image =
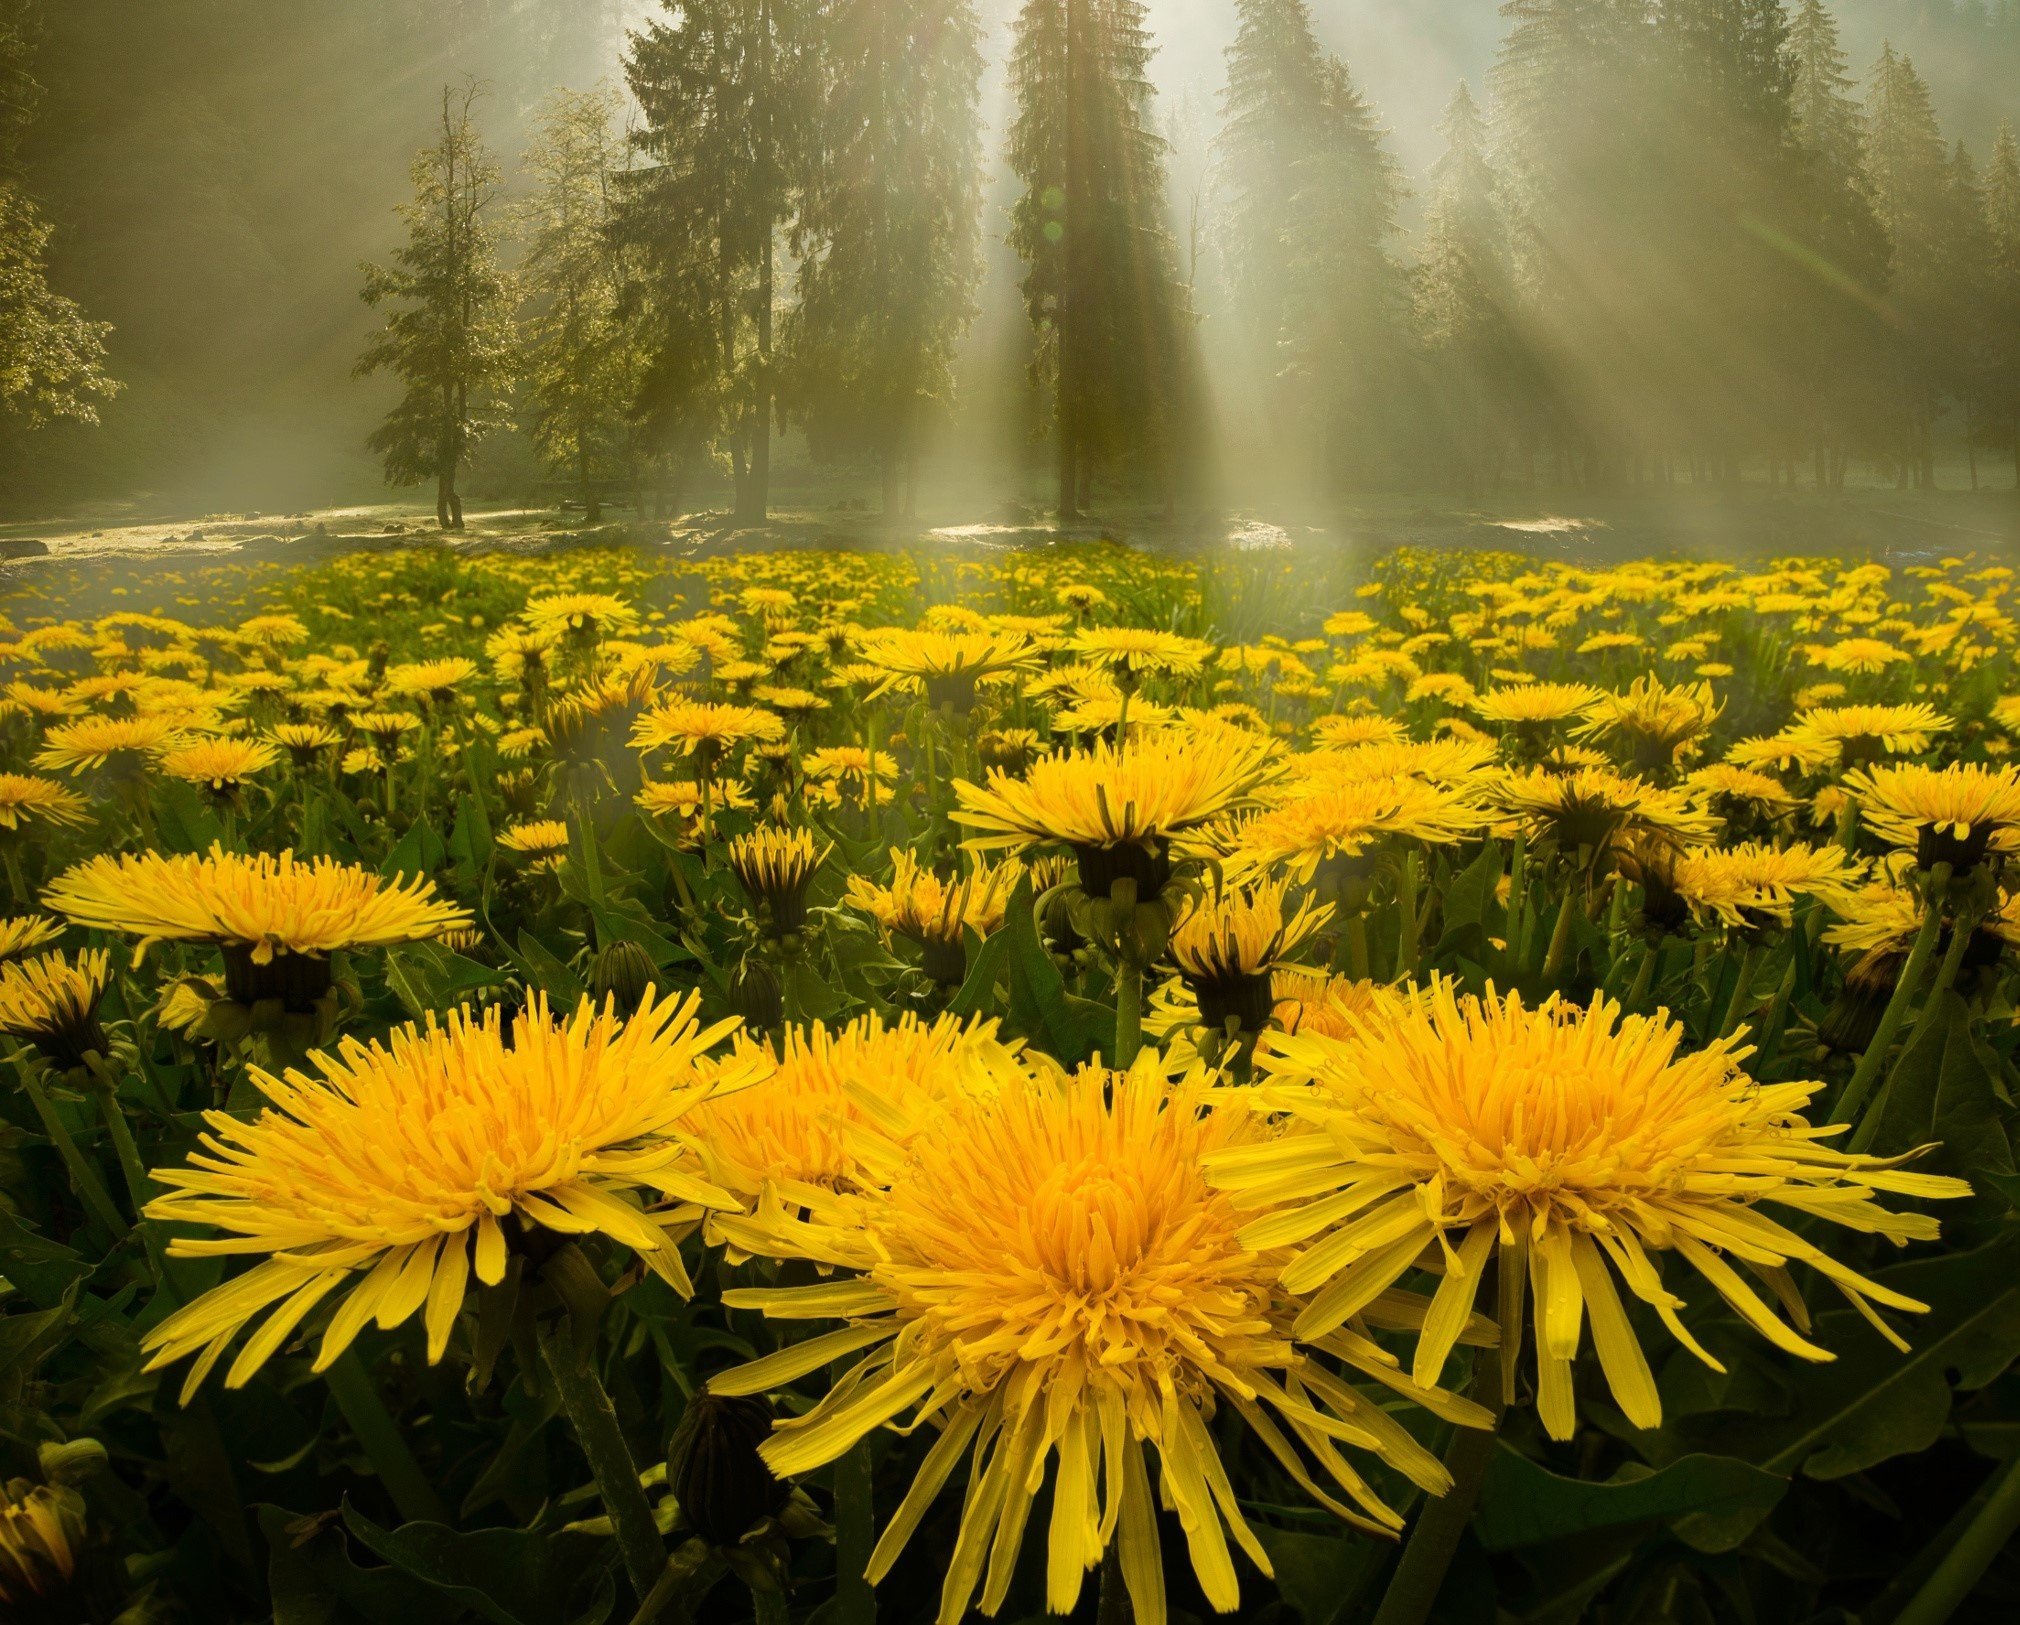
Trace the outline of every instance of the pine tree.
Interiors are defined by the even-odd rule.
[[[1011,245],[1027,267],[1021,288],[1035,339],[1031,381],[1052,399],[1061,518],[1076,517],[1084,504],[1096,466],[1142,469],[1162,488],[1169,509],[1198,413],[1193,367],[1193,316],[1166,219],[1164,144],[1153,128],[1147,67],[1151,49],[1139,0],[1027,0],[1017,20],[1009,77],[1017,108],[1010,131],[1008,157],[1022,189],[1012,210]]]
[[[50,286],[47,255],[54,230],[27,191],[19,170],[19,144],[35,114],[41,91],[31,70],[38,17],[29,0],[0,0],[0,424],[32,429],[60,420],[95,425],[99,403],[111,399],[121,387],[106,371],[106,342],[112,327],[86,318],[82,307]]]
[[[1815,235],[1807,244],[1827,274],[1812,281],[1811,294],[1796,310],[1804,357],[1805,401],[1802,412],[1812,444],[1818,485],[1842,488],[1850,445],[1877,415],[1873,358],[1889,344],[1881,309],[1887,276],[1888,242],[1868,194],[1864,163],[1865,121],[1833,14],[1820,0],[1804,0],[1791,23],[1789,47],[1794,66],[1791,107],[1793,137],[1807,162],[1802,179]]]
[[[1986,195],[1975,164],[1962,140],[1952,150],[1945,177],[1941,280],[1936,329],[1931,336],[1942,384],[1961,409],[1970,487],[1978,489],[1977,434],[1991,366],[1993,337],[1989,327],[1992,250]]]
[[[1987,273],[1986,278],[1987,324],[1991,337],[1987,365],[1987,402],[1993,422],[2008,436],[2013,456],[2016,489],[2020,487],[2020,145],[2010,121],[2001,123],[1986,172]]]
[[[1855,95],[1856,81],[1850,74],[1836,19],[1823,0],[1803,0],[1790,23],[1788,47],[1794,70],[1789,106],[1795,135],[1825,173],[1851,181],[1862,174],[1863,115]]]
[[[1462,81],[1448,104],[1441,129],[1447,148],[1433,168],[1417,289],[1418,321],[1437,379],[1436,401],[1449,438],[1458,445],[1465,488],[1470,497],[1498,465],[1506,422],[1515,404],[1519,372],[1513,275],[1499,179],[1489,158],[1487,122],[1468,85]]]
[[[524,327],[524,381],[530,408],[528,426],[537,450],[550,467],[573,477],[589,524],[602,517],[597,478],[610,473],[635,474],[628,418],[638,370],[632,331],[622,308],[624,274],[614,228],[626,146],[616,121],[622,106],[614,91],[560,91],[546,103],[524,165],[536,188],[520,213],[527,250],[520,281],[531,308]]]
[[[792,219],[806,162],[814,53],[812,0],[663,0],[667,16],[633,34],[625,72],[645,122],[633,138],[650,162],[630,177],[622,233],[639,260],[639,296],[649,336],[650,359],[640,405],[661,438],[680,457],[711,444],[728,456],[735,482],[737,518],[759,524],[767,516],[777,381],[774,344],[779,229]]]
[[[1239,0],[1237,37],[1230,51],[1217,167],[1227,204],[1223,237],[1231,291],[1243,323],[1253,371],[1269,381],[1263,393],[1273,440],[1299,449],[1314,465],[1369,476],[1383,460],[1381,441],[1396,424],[1407,309],[1405,282],[1390,250],[1404,188],[1383,129],[1343,65],[1320,48],[1305,0]]]
[[[1654,417],[1649,405],[1675,373],[1668,356],[1650,357],[1643,348],[1661,324],[1649,301],[1670,229],[1666,199],[1654,184],[1657,168],[1648,97],[1653,15],[1648,0],[1507,0],[1502,13],[1510,22],[1491,80],[1518,282],[1534,330],[1540,392],[1532,416],[1549,437],[1562,476],[1596,481],[1613,477],[1622,466],[1634,430]]]
[[[473,114],[482,91],[473,84],[442,92],[440,133],[412,164],[413,199],[398,210],[409,234],[389,267],[366,265],[362,297],[372,306],[393,305],[383,327],[356,364],[356,377],[388,370],[405,386],[405,393],[367,443],[383,459],[387,480],[398,487],[434,479],[438,522],[444,530],[464,528],[457,478],[475,448],[488,433],[508,423],[503,400],[515,367],[511,283],[499,266],[489,216],[501,178],[497,161],[478,136]]]
[[[1936,338],[1943,330],[1950,181],[1948,154],[1926,85],[1909,59],[1886,44],[1870,76],[1867,109],[1866,171],[1868,189],[1890,246],[1888,301],[1897,326],[1889,357],[1898,426],[1895,437],[1897,480],[1934,486],[1933,422],[1941,406],[1942,370],[1936,359]]]
[[[979,26],[971,0],[835,0],[821,36],[821,129],[795,234],[801,298],[789,332],[795,409],[817,453],[869,453],[879,466],[886,517],[905,511],[914,510],[920,441],[933,420],[951,413],[956,349],[974,314],[980,259]]]

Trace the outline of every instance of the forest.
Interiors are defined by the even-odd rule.
[[[1112,0],[771,0],[717,4],[176,0],[144,12],[103,0],[4,0],[0,198],[7,219],[0,366],[0,511],[16,519],[79,500],[155,491],[291,507],[414,486],[453,527],[463,494],[668,514],[717,504],[748,522],[775,506],[774,478],[902,518],[934,478],[960,518],[1010,497],[1071,517],[1102,501],[1173,513],[1301,495],[1753,483],[1977,487],[2020,479],[2020,7],[2007,0],[1526,0],[1461,6],[1421,31],[1384,5],[1271,0],[1156,8]],[[1353,58],[1356,42],[1378,59],[1399,101]]]
[[[0,1625],[2009,1625],[2020,1594],[2020,0],[0,0]]]

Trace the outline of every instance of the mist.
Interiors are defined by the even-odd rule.
[[[390,382],[351,376],[376,319],[359,299],[359,267],[396,247],[408,168],[445,83],[481,82],[480,135],[503,161],[502,202],[525,196],[522,159],[543,104],[556,89],[622,85],[629,32],[665,12],[652,0],[334,0],[168,0],[142,9],[108,0],[40,5],[40,37],[28,66],[43,93],[13,165],[52,225],[49,283],[109,329],[105,366],[121,387],[93,425],[61,423],[0,434],[0,518],[83,509],[113,514],[208,508],[298,508],[381,499],[385,487],[366,438],[396,398]],[[1345,486],[1446,487],[1463,458],[1435,444],[1452,417],[1416,351],[1353,398],[1323,405],[1356,449],[1279,458],[1265,400],[1276,365],[1239,336],[1257,320],[1230,279],[1223,137],[1236,0],[1148,0],[1150,124],[1165,141],[1161,228],[1196,331],[1203,380],[1185,410],[1200,420],[1190,460],[1215,472],[1191,497],[1218,506],[1301,510],[1335,500]],[[1007,69],[1018,8],[1008,0],[983,0],[981,28],[979,277],[954,366],[953,406],[923,443],[919,480],[928,507],[941,517],[973,517],[1047,501],[1049,415],[1009,223],[1021,187],[1007,152],[1015,105]],[[1463,80],[1485,106],[1509,21],[1494,0],[1322,0],[1310,10],[1317,41],[1343,65],[1393,173],[1392,223],[1375,246],[1394,271],[1394,320],[1418,299],[1446,106]],[[1846,0],[1833,7],[1853,76],[1863,82],[1885,41],[1914,58],[1947,143],[1962,139],[1982,164],[2000,120],[2020,113],[2020,20],[1903,0]],[[473,498],[499,504],[549,501],[556,481],[523,432],[493,436],[469,470]],[[774,477],[785,502],[869,501],[864,465],[817,458],[796,428],[779,441]],[[1688,342],[1662,357],[1571,357],[1547,412],[1643,410],[1624,383],[1608,403],[1593,367],[1685,365]],[[1689,439],[1726,392],[1760,387],[1736,362],[1706,385],[1710,399],[1649,414],[1656,438]],[[1537,437],[1522,430],[1493,452],[1498,477],[1536,477]],[[1953,448],[1985,426],[1947,386],[1935,433]],[[1906,455],[1861,428],[1844,452],[1888,478]],[[723,470],[704,458],[684,487],[694,504],[721,498]],[[1113,488],[1162,500],[1122,459],[1100,473]],[[1423,421],[1369,452],[1370,437],[1405,408]],[[1781,466],[1810,451],[1760,442],[1743,452]],[[1610,317],[1628,321],[1654,294],[1623,293]]]

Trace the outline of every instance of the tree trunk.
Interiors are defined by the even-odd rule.
[[[901,517],[902,492],[900,459],[894,447],[887,445],[880,452],[881,512],[887,525]]]
[[[600,502],[591,472],[591,460],[587,434],[578,434],[577,440],[578,458],[578,470],[586,524],[597,524],[601,518]]]
[[[1058,507],[1061,523],[1078,519],[1085,471],[1080,467],[1079,348],[1080,289],[1079,285],[1081,193],[1084,187],[1082,140],[1083,109],[1080,104],[1080,33],[1084,11],[1082,0],[1066,0],[1065,13],[1063,227],[1061,286],[1056,314],[1058,355],[1057,359]]]

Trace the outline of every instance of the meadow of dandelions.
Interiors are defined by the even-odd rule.
[[[2014,1148],[2020,798],[2013,572],[1988,562],[1563,565],[1495,554],[1179,561],[1102,545],[980,556],[779,552],[673,563],[643,552],[375,553],[299,570],[190,566],[114,614],[81,607],[84,583],[16,581],[0,624],[0,1574],[0,1619],[40,1625],[151,1621],[906,1622],[1096,1614],[1104,1625],[1241,1613],[1263,1621],[1988,1619],[2020,1582],[2020,1233]]]

